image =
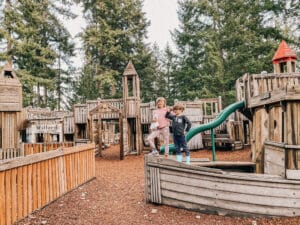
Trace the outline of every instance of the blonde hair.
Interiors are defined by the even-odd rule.
[[[166,107],[166,99],[163,97],[158,97],[156,100],[156,106],[159,101],[164,101],[164,107]]]
[[[174,110],[178,110],[176,109],[181,110],[183,111],[185,109],[184,105],[180,103],[176,103],[173,108]]]

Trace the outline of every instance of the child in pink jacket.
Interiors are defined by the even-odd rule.
[[[165,116],[167,112],[166,103],[166,102],[165,98],[161,97],[157,98],[156,103],[157,109],[153,110],[152,117],[152,122],[150,127],[151,131],[151,132],[147,139],[152,149],[151,155],[155,155],[158,156],[159,152],[156,148],[154,143],[154,139],[162,134],[165,147],[165,157],[168,157],[169,151],[169,127],[170,123],[168,119]]]

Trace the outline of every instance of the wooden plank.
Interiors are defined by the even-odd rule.
[[[45,161],[45,169],[44,167],[45,171],[45,203],[44,205],[50,202],[50,188],[49,173],[51,172],[50,167],[50,160],[52,159]]]
[[[36,191],[37,197],[37,208],[41,208],[42,206],[42,189],[41,185],[42,181],[41,178],[42,180],[41,169],[41,162],[39,163],[37,163],[36,168],[36,174],[37,178],[36,183],[37,181],[37,193]]]
[[[32,210],[34,210],[38,208],[38,180],[37,165],[36,163],[32,165],[32,200],[33,198]]]
[[[52,159],[54,160],[53,172],[54,171],[53,187],[54,191],[54,198],[58,198],[56,197],[60,196],[60,192],[59,177],[59,158]]]
[[[29,156],[25,158],[19,158],[3,162],[0,166],[0,171],[6,170],[17,167],[25,165],[34,164],[34,163],[65,155],[66,154],[70,154],[74,152],[81,151],[94,150],[96,145],[92,144],[85,144],[85,145],[68,148],[62,151],[63,150],[57,150],[53,151],[45,152],[42,154],[34,154]]]
[[[15,168],[11,170],[11,202],[11,215],[12,221],[13,223],[17,221],[17,205],[18,201],[17,196],[18,198],[17,191],[17,169]]]
[[[152,168],[151,166],[150,171],[150,183],[151,197],[151,202],[160,204],[161,202],[161,195],[160,182],[160,178],[159,169],[157,168]]]
[[[70,183],[70,175],[71,177],[70,172],[70,155],[67,155],[64,160],[65,169],[66,175],[65,180],[66,178],[66,191],[67,191],[71,190]]]
[[[286,171],[286,175],[287,179],[300,180],[300,170],[291,170],[287,169]]]
[[[48,176],[48,195],[49,199],[48,197],[48,202],[51,201],[55,200],[54,199],[53,194],[53,172],[54,168],[52,167],[53,161],[53,159],[50,159],[48,162],[48,170],[47,168]]]
[[[18,167],[20,168],[17,168],[17,220],[20,220],[24,215],[24,211],[23,213],[24,208],[23,195],[27,194],[24,191],[23,174],[25,172],[25,168],[24,170],[24,172],[22,167]]]
[[[4,172],[0,172],[0,203],[0,225],[5,225],[6,223],[5,219],[6,217],[6,204],[5,206],[6,198],[6,187],[5,176],[5,172],[3,171]]]
[[[5,198],[6,206],[5,204],[6,210],[5,208],[6,213],[6,217],[5,215],[6,220],[6,224],[11,224],[15,221],[12,221],[12,186],[11,182],[12,170],[9,170],[5,172]]]
[[[23,200],[23,217],[27,215],[28,215],[29,211],[28,210],[28,198],[29,194],[28,183],[28,178],[29,174],[28,170],[28,166],[24,166],[22,169],[23,171],[21,172],[23,172],[22,176],[24,177],[22,177],[23,183],[23,192],[22,196]],[[29,184],[31,184],[30,182]]]
[[[163,199],[163,203],[167,205],[171,205],[176,207],[183,208],[191,209],[204,212],[211,212],[216,213],[223,216],[226,215],[241,215],[246,216],[244,215],[251,216],[273,216],[271,215],[280,216],[289,216],[291,217],[299,214],[299,209],[283,208],[284,207],[279,208],[273,207],[275,208],[267,208],[264,206],[251,207],[251,205],[242,203],[242,204],[236,202],[224,201],[217,199],[208,201],[208,199],[202,198],[197,198],[193,201],[191,196],[186,201],[178,200],[173,198],[174,193],[170,192],[168,193],[163,193],[167,196]],[[184,195],[179,193],[181,200],[185,197]]]
[[[162,192],[167,191],[172,191],[175,195],[179,194],[186,194],[185,199],[180,200],[185,200],[191,196],[195,197],[194,200],[198,197],[202,197],[206,199],[214,199],[226,201],[230,202],[243,203],[255,206],[275,207],[298,208],[300,209],[300,203],[296,203],[299,198],[295,198],[293,195],[291,198],[281,197],[274,195],[271,197],[266,194],[257,193],[251,194],[253,193],[241,193],[234,191],[236,190],[230,191],[225,191],[221,189],[223,185],[222,183],[218,183],[220,190],[213,187],[209,189],[206,187],[191,186],[184,184],[173,183],[165,182],[161,183]]]
[[[63,157],[59,157],[59,182],[58,182],[60,185],[60,195],[61,195],[65,193],[67,189],[66,185],[65,170],[64,158]]]
[[[253,179],[247,179],[251,174],[248,175],[242,173],[243,179],[239,179],[239,176],[232,177],[220,176],[209,176],[209,174],[205,175],[191,174],[187,172],[183,173],[162,169],[161,168],[160,173],[161,182],[170,182],[172,183],[205,188],[210,189],[215,189],[219,191],[235,192],[243,194],[266,195],[270,197],[275,196],[286,198],[300,198],[300,187],[294,187],[296,186],[287,182],[279,184],[275,182],[271,179],[263,179],[257,180]],[[255,174],[259,176],[261,174]],[[284,179],[280,179],[284,182]],[[291,191],[286,191],[290,189]]]
[[[45,165],[46,161],[43,161],[39,163],[40,167],[40,189],[41,203],[40,202],[41,206],[39,207],[42,207],[46,202],[46,189],[45,172]]]

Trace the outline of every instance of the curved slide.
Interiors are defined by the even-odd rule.
[[[229,115],[239,109],[241,109],[245,107],[245,102],[243,101],[239,101],[241,102],[238,102],[231,104],[221,111],[219,115],[212,121],[206,124],[203,124],[197,127],[192,127],[186,135],[186,140],[187,142],[192,139],[195,135],[204,131],[212,129],[219,126],[220,124],[226,120]],[[170,153],[174,151],[175,149],[174,144],[170,144],[169,147],[169,149]],[[162,152],[163,153],[165,149],[165,145],[160,148],[160,152]]]

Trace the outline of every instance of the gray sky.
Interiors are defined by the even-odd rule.
[[[147,19],[151,21],[151,25],[148,29],[148,41],[152,43],[155,41],[162,50],[166,46],[167,42],[173,47],[173,43],[171,38],[170,31],[172,31],[178,27],[178,23],[177,12],[178,7],[177,0],[145,0],[143,9],[146,13]]]
[[[151,25],[148,28],[148,34],[147,32],[148,39],[145,41],[148,43],[152,43],[156,42],[162,51],[168,42],[170,46],[174,48],[173,42],[171,38],[170,31],[172,31],[178,27],[178,23],[177,12],[178,7],[177,0],[144,0],[144,5],[143,10],[146,14],[146,18],[150,21]],[[81,10],[78,6],[73,8],[75,13],[79,15],[75,20],[65,21],[68,29],[73,37],[85,27],[85,22],[81,16]],[[74,60],[77,63],[82,63],[80,56]],[[80,48],[80,44],[79,41],[76,41],[77,45],[77,48]],[[76,66],[81,66],[80,64]]]

